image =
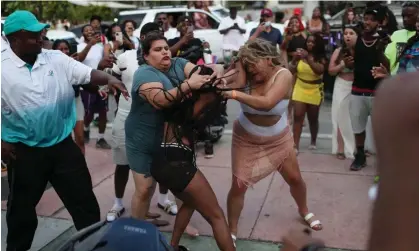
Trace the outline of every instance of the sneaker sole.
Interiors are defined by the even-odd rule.
[[[114,221],[119,218],[124,214],[125,210],[125,208],[122,208],[118,215],[117,216],[114,220],[108,220],[108,217],[106,217],[106,219],[109,223],[110,222]]]
[[[215,156],[213,155],[205,155],[204,158],[209,159],[213,158]]]
[[[360,168],[356,168],[350,167],[350,170],[353,171],[359,171],[363,168],[367,166],[367,164],[363,164],[363,166],[362,164]]]

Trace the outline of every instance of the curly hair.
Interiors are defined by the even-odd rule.
[[[305,48],[303,49],[307,50],[307,44],[308,40],[310,37],[314,37],[314,46],[311,52],[314,58],[314,60],[319,62],[324,59],[326,58],[325,44],[322,36],[318,33],[316,33],[308,35],[305,44]]]
[[[255,40],[247,41],[240,49],[238,54],[238,58],[242,61],[243,64],[255,64],[261,59],[271,59],[274,66],[283,65],[282,59],[276,47],[272,45],[272,43],[266,40],[257,38]]]

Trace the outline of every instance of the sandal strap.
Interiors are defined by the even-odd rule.
[[[310,228],[312,228],[317,225],[320,225],[322,223],[318,220],[316,220],[310,223]]]
[[[234,234],[231,234],[231,236],[234,242],[235,240],[236,242],[237,238]]]
[[[313,213],[308,213],[304,218],[305,221],[308,221],[315,216],[314,215]]]

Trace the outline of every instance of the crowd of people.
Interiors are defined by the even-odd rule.
[[[179,16],[176,28],[170,27],[168,14],[160,14],[155,22],[142,25],[140,38],[133,35],[138,24],[131,20],[112,25],[105,35],[101,30],[101,17],[93,16],[90,23],[82,28],[83,36],[75,54],[70,54],[70,46],[66,40],[57,40],[48,46],[44,39],[47,24],[40,23],[29,11],[16,11],[6,18],[2,39],[2,161],[6,162],[10,189],[6,219],[8,225],[7,250],[29,250],[37,225],[35,206],[40,200],[47,182],[51,183],[71,215],[78,230],[100,221],[100,210],[92,189],[91,179],[84,156],[85,145],[90,140],[90,126],[95,114],[99,114],[96,148],[111,149],[115,168],[114,182],[115,202],[106,217],[110,222],[124,214],[125,208],[122,202],[130,171],[133,176],[135,191],[132,198],[132,216],[137,219],[149,220],[157,226],[167,226],[169,222],[158,219],[161,215],[149,212],[151,198],[159,182],[158,207],[176,217],[171,243],[175,250],[188,250],[178,243],[183,233],[198,237],[198,231],[188,222],[196,209],[211,225],[218,247],[222,250],[235,250],[239,221],[247,189],[277,170],[290,187],[290,192],[297,205],[300,216],[312,230],[320,231],[324,226],[308,208],[307,188],[300,172],[297,158],[300,148],[300,139],[306,113],[311,135],[310,150],[316,149],[320,107],[324,98],[323,74],[336,75],[332,107],[333,137],[333,152],[338,159],[354,158],[350,170],[357,171],[366,166],[365,140],[368,117],[372,115],[375,94],[381,80],[391,75],[417,71],[419,67],[419,6],[413,2],[406,2],[402,12],[404,29],[393,30],[388,8],[380,5],[367,6],[361,24],[348,9],[343,30],[343,44],[333,52],[330,59],[326,56],[324,36],[330,29],[319,8],[315,8],[311,19],[305,26],[299,13],[290,18],[284,34],[272,26],[274,15],[270,9],[262,9],[259,26],[252,30],[248,42],[243,38],[245,20],[237,14],[237,8],[230,8],[230,15],[221,21],[219,31],[223,36],[224,65],[205,64],[203,51],[211,45],[193,37],[193,28],[206,23],[201,17]],[[232,177],[225,216],[209,183],[195,163],[195,131],[202,129],[215,114],[220,113],[227,100],[237,100],[241,106],[241,112],[234,124],[231,152]],[[108,95],[114,95],[118,105],[112,129],[112,145],[104,139],[107,120]],[[205,153],[208,158],[213,156],[213,145],[206,142]],[[170,201],[168,194],[169,189],[175,196],[177,201]]]

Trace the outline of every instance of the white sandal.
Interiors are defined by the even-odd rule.
[[[314,220],[314,221],[310,223],[310,218],[311,220],[314,216],[314,214],[312,213],[308,213],[304,218],[305,221],[308,225],[309,223],[310,228],[316,231],[322,230],[322,225],[320,221],[318,220]],[[318,229],[312,228],[316,226],[317,226],[321,227]]]
[[[231,235],[233,242],[234,247],[236,248],[236,243],[237,237],[233,234],[231,234]]]

